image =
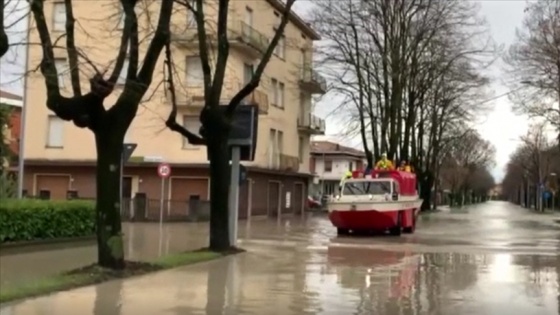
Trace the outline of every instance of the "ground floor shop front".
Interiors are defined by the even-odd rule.
[[[128,165],[124,167],[122,195],[123,199],[122,212],[125,218],[130,216],[141,207],[146,210],[141,216],[149,220],[159,219],[160,213],[167,219],[184,219],[192,215],[195,205],[208,207],[210,196],[210,181],[207,165],[171,165],[171,175],[163,180],[158,176],[157,165]],[[257,215],[301,214],[305,209],[308,192],[309,175],[304,174],[283,172],[254,168],[248,168],[247,180],[240,186],[239,199],[239,212],[240,218]],[[96,191],[95,165],[63,163],[57,164],[38,164],[26,163],[24,175],[24,193],[30,196],[56,200],[71,198],[94,199]]]

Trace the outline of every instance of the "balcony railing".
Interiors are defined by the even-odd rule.
[[[284,154],[276,154],[272,156],[272,160],[270,161],[269,166],[272,170],[273,169],[284,171],[295,172],[299,171],[300,162],[298,157],[296,157]]]
[[[302,116],[298,118],[298,127],[300,131],[310,132],[311,134],[320,135],[324,135],[325,133],[326,125],[325,120],[316,116],[312,114],[308,114]]]
[[[234,28],[233,31],[237,35],[237,39],[245,43],[255,49],[261,53],[264,53],[268,48],[270,41],[268,37],[251,26],[244,22],[236,22],[239,23],[239,31]],[[230,39],[235,38],[230,35]]]
[[[228,29],[228,38],[230,42],[230,46],[243,52],[244,54],[253,58],[259,58],[267,49],[270,42],[269,38],[248,24],[242,21],[235,21],[235,20],[230,23],[230,27]],[[185,29],[180,29],[172,30],[172,37],[173,41],[182,46],[188,48],[194,47],[198,49],[198,39],[196,26]],[[207,28],[207,39],[210,45],[217,46],[217,34],[211,31],[212,28]]]
[[[186,108],[190,108],[194,110],[199,110],[205,105],[204,96],[204,91],[201,85],[194,87],[187,87],[185,91],[178,92],[177,99],[177,103],[178,107]],[[260,114],[268,114],[269,104],[268,94],[260,89],[255,89],[254,91],[244,98],[241,102],[242,105],[257,105]],[[222,91],[220,105],[228,105],[230,101],[244,86],[240,84],[229,84],[225,83]]]
[[[327,80],[316,71],[314,70],[312,66],[308,64],[304,64],[301,69],[300,77],[299,81],[302,88],[316,94],[322,94],[326,93],[327,89]]]

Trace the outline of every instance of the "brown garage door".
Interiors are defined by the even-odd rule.
[[[170,199],[171,214],[176,216],[179,215],[186,215],[188,212],[188,201],[191,199],[208,200],[208,179],[200,178],[201,179],[185,178],[172,178],[171,181],[171,201]]]
[[[295,182],[294,187],[293,208],[294,214],[301,214],[303,211],[303,199],[304,195],[303,190],[304,192],[304,187],[303,183],[296,183]]]
[[[269,215],[274,216],[278,216],[279,212],[280,204],[280,183],[276,182],[269,182],[268,185],[268,211]]]
[[[40,191],[43,190],[50,192],[50,199],[55,200],[62,200],[66,199],[67,192],[69,188],[70,179],[68,175],[36,175],[36,195],[39,195]]]

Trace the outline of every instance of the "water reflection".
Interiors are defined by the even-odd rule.
[[[93,309],[93,315],[121,315],[123,281],[112,281],[107,283],[103,286],[97,286],[95,289],[95,299]]]

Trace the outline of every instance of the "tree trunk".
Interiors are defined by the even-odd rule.
[[[425,211],[430,210],[431,200],[431,193],[434,182],[434,178],[430,171],[425,171],[419,179],[420,189],[420,198],[424,200],[421,207],[421,211]]]
[[[123,239],[121,224],[120,207],[120,183],[121,171],[120,167],[122,150],[122,143],[124,135],[120,137],[114,133],[114,128],[104,128],[101,126],[95,134],[97,149],[97,193],[96,212],[98,252],[98,264],[103,267],[114,269],[123,269],[125,266],[124,260]]]
[[[229,164],[230,158],[230,153],[228,145],[228,134],[220,131],[221,128],[207,128],[207,148],[210,161],[210,176],[211,180],[210,187],[210,249],[219,252],[228,250],[231,246],[229,239],[229,234],[228,213],[233,210],[229,208],[229,196],[230,174],[231,172]]]

